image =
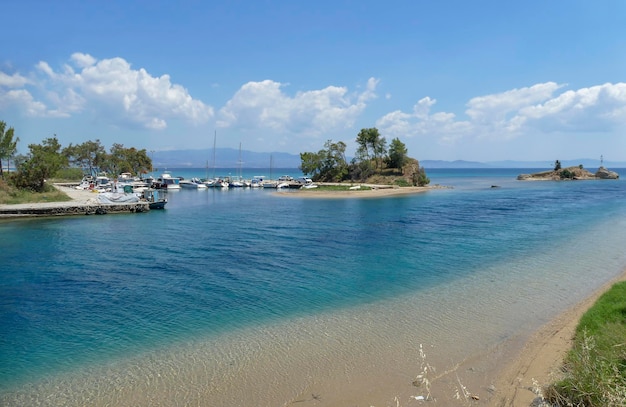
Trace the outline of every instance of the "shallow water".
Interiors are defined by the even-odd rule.
[[[431,182],[455,187],[416,195],[381,199],[322,200],[278,197],[265,190],[171,191],[167,210],[148,213],[0,222],[2,265],[0,322],[6,332],[0,340],[0,400],[2,405],[284,405],[318,396],[330,405],[377,398],[366,389],[389,387],[389,397],[406,390],[396,385],[411,382],[420,369],[419,344],[425,345],[430,363],[444,369],[513,337],[531,331],[621,272],[626,264],[626,185],[623,181],[517,182],[514,176],[523,170],[430,170]]]

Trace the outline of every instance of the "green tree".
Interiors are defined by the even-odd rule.
[[[43,140],[42,145],[34,144],[30,144],[29,147],[30,152],[27,160],[21,163],[18,169],[16,180],[16,185],[21,188],[26,188],[41,192],[45,190],[45,180],[53,175],[62,168],[68,165],[67,157],[62,154],[60,145],[56,136]]]
[[[401,142],[398,138],[394,138],[391,142],[389,149],[388,161],[387,162],[389,167],[394,168],[402,169],[407,161],[407,155],[408,151],[404,143]]]
[[[335,142],[329,140],[324,144],[324,148],[316,153],[310,152],[300,153],[301,161],[300,169],[304,174],[310,176],[315,181],[341,181],[348,175],[348,167],[345,156],[346,144],[342,142]]]
[[[7,159],[6,160],[8,169],[10,163],[10,159],[14,156],[17,148],[17,143],[19,142],[19,138],[17,137],[14,138],[14,129],[10,126],[7,130],[5,121],[0,121],[0,177],[4,177],[3,168],[3,160]]]
[[[92,176],[96,176],[106,158],[107,154],[99,139],[94,140],[96,141],[88,141],[81,144],[73,145],[71,144],[67,147],[63,149],[63,154],[67,157],[70,164],[80,167],[85,172]]]
[[[314,180],[319,180],[319,176],[321,172],[322,159],[319,153],[309,152],[300,153],[301,162],[300,169],[304,175],[310,176]]]
[[[356,140],[358,146],[356,153],[359,161],[369,161],[370,159],[374,159],[377,168],[382,168],[382,159],[386,153],[387,147],[386,139],[381,136],[377,128],[364,128],[358,133]]]
[[[106,171],[114,175],[118,175],[123,172],[128,172],[134,175],[146,173],[151,169],[152,165],[151,159],[149,158],[145,149],[139,150],[133,147],[129,148],[125,148],[122,144],[114,143],[104,163],[104,167]]]

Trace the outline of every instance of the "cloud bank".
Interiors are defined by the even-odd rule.
[[[506,91],[501,93],[475,97],[467,101],[466,118],[460,119],[454,113],[438,112],[430,112],[437,101],[426,96],[415,104],[412,112],[395,111],[387,114],[377,120],[376,125],[388,138],[422,138],[450,145],[469,139],[497,141],[504,141],[539,133],[547,135],[555,133],[607,132],[626,128],[626,83],[607,84],[560,92],[566,85],[548,82],[523,88]]]
[[[463,112],[436,111],[437,101],[434,97],[423,95],[411,109],[390,111],[393,101],[389,93],[375,105],[371,102],[376,99],[380,80],[373,77],[359,88],[351,90],[344,86],[327,86],[322,88],[288,93],[290,84],[272,80],[252,81],[244,84],[215,112],[212,106],[194,97],[182,85],[173,83],[169,75],[153,76],[144,68],[135,69],[123,58],[98,59],[86,53],[74,53],[66,64],[57,69],[42,60],[27,74],[0,72],[0,112],[11,111],[30,118],[48,118],[71,119],[84,114],[94,121],[106,123],[131,135],[136,129],[165,130],[175,121],[226,129],[232,140],[245,141],[246,148],[261,150],[267,148],[293,152],[304,149],[319,149],[328,138],[353,143],[346,135],[356,135],[361,128],[376,126],[388,141],[397,137],[410,146],[433,155],[444,156],[455,150],[462,156],[475,148],[475,155],[487,149],[496,153],[508,154],[504,146],[520,146],[525,142],[542,144],[556,150],[578,135],[610,135],[619,142],[619,133],[626,131],[626,83],[611,83],[570,90],[566,84],[547,82],[474,97],[467,101]],[[589,145],[588,137],[581,136],[577,143]],[[196,140],[176,140],[193,146]],[[164,140],[172,136],[161,132]],[[497,145],[501,146],[501,151],[494,150]]]
[[[198,124],[206,122],[214,115],[213,108],[193,98],[185,88],[171,82],[169,75],[154,77],[143,68],[136,70],[124,58],[115,58],[98,60],[87,54],[75,53],[68,64],[64,65],[61,70],[56,71],[46,62],[40,61],[29,79],[16,74],[10,76],[1,72],[0,79],[0,109],[9,105],[17,106],[29,116],[38,117],[55,117],[66,118],[78,113],[92,111],[97,118],[122,127],[140,127],[157,130],[166,128],[168,120],[179,119]]]

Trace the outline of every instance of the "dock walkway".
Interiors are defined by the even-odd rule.
[[[82,190],[77,190],[70,185],[58,184],[54,186],[71,197],[73,201],[59,202],[34,203],[7,205],[0,205],[0,219],[6,218],[27,217],[42,217],[59,216],[82,215],[117,213],[140,213],[150,211],[148,202],[104,204],[98,201],[94,192]]]

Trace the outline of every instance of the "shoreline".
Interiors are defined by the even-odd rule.
[[[149,211],[148,202],[119,203],[100,203],[97,198],[97,193],[86,190],[78,190],[69,186],[56,184],[52,184],[57,190],[66,194],[71,200],[56,202],[41,202],[17,204],[0,204],[0,219],[13,219],[64,216],[70,216],[111,213],[139,213]]]
[[[379,186],[362,184],[360,185],[371,187],[371,189],[365,190],[355,189],[357,190],[344,190],[340,191],[311,189],[286,191],[277,191],[275,194],[282,197],[314,198],[323,199],[369,198],[373,198],[394,197],[422,193],[437,189],[447,189],[448,187],[438,185],[422,187],[405,187]]]
[[[512,359],[501,368],[496,370],[498,380],[494,383],[497,406],[531,406],[539,396],[536,392],[541,391],[541,387],[553,382],[557,378],[565,357],[573,345],[573,336],[580,320],[584,313],[593,306],[600,296],[610,289],[614,284],[626,280],[626,268],[621,274],[605,283],[597,289],[589,296],[560,314],[531,334],[512,355]]]

